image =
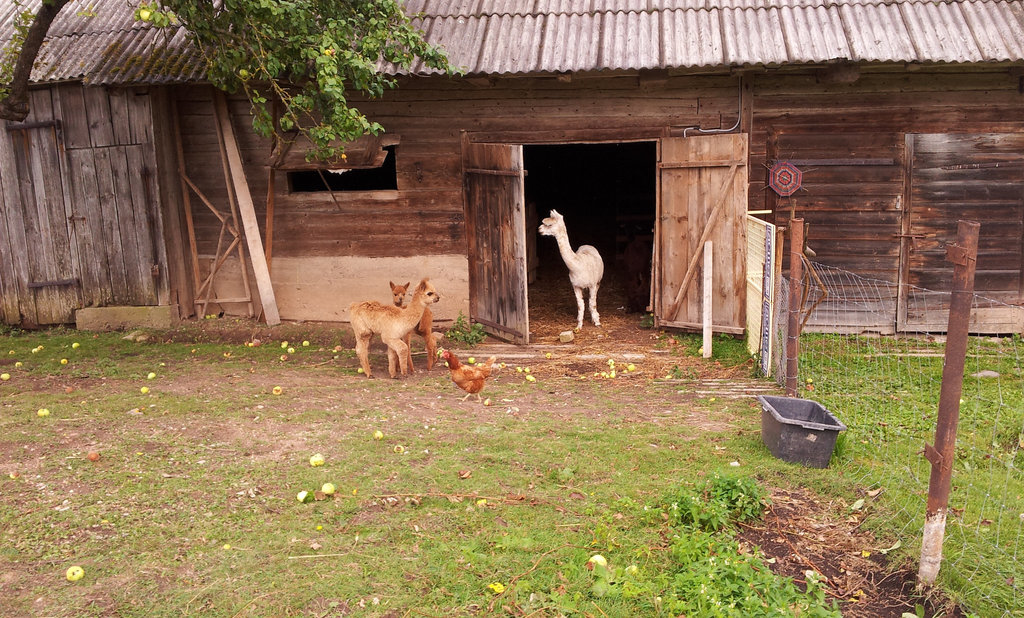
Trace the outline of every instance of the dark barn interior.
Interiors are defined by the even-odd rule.
[[[569,242],[574,251],[584,244],[596,246],[604,261],[605,270],[598,298],[598,309],[602,317],[627,313],[642,313],[648,305],[651,267],[650,261],[656,205],[656,144],[652,142],[549,145],[528,145],[524,147],[528,263],[529,267],[529,298],[531,321],[542,319],[555,310],[559,324],[574,324],[576,305],[566,267],[553,237],[540,236],[536,229],[553,208],[564,216]]]

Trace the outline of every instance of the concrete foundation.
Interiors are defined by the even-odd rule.
[[[179,317],[177,305],[165,305],[161,306],[126,306],[91,308],[81,309],[75,312],[76,328],[80,330],[101,331],[112,331],[139,328],[169,328],[177,324]]]

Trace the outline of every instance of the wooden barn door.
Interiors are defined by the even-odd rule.
[[[1024,134],[915,134],[906,136],[908,185],[902,232],[901,271],[897,318],[897,330],[913,332],[946,332],[953,265],[946,261],[946,246],[955,242],[958,220],[965,219],[981,222],[974,292],[980,297],[972,310],[970,330],[976,333],[1015,333],[1024,330],[1024,312],[1019,305],[1024,298]]]
[[[742,335],[745,327],[745,293],[747,182],[747,137],[744,133],[680,138],[663,138],[659,145],[659,175],[655,249],[654,304],[656,325],[700,330],[702,323],[703,246],[706,240],[712,241],[713,271],[713,331]]]
[[[37,91],[32,94],[31,115],[22,123],[6,124],[5,143],[0,149],[0,168],[3,172],[3,210],[0,231],[6,226],[6,233],[0,240],[0,244],[6,243],[6,257],[0,252],[11,269],[15,281],[5,293],[5,297],[17,287],[17,317],[11,306],[5,312],[9,322],[32,326],[68,323],[74,320],[73,312],[80,306],[78,278],[71,248],[73,244],[66,211],[64,184],[66,180],[60,157],[63,146],[59,120],[54,120],[48,91]]]
[[[529,343],[529,328],[527,291],[524,175],[522,145],[474,143],[463,140],[463,159],[469,263],[469,295],[471,319],[499,338],[522,344]]]

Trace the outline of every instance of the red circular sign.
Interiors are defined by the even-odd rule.
[[[769,186],[779,195],[785,197],[791,195],[801,188],[802,178],[802,171],[788,161],[777,161],[771,168],[769,178]]]

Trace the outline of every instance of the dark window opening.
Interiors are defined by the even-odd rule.
[[[381,166],[374,168],[293,171],[288,173],[289,184],[292,192],[357,191],[376,191],[397,190],[397,174],[395,146],[384,146],[386,156]]]

